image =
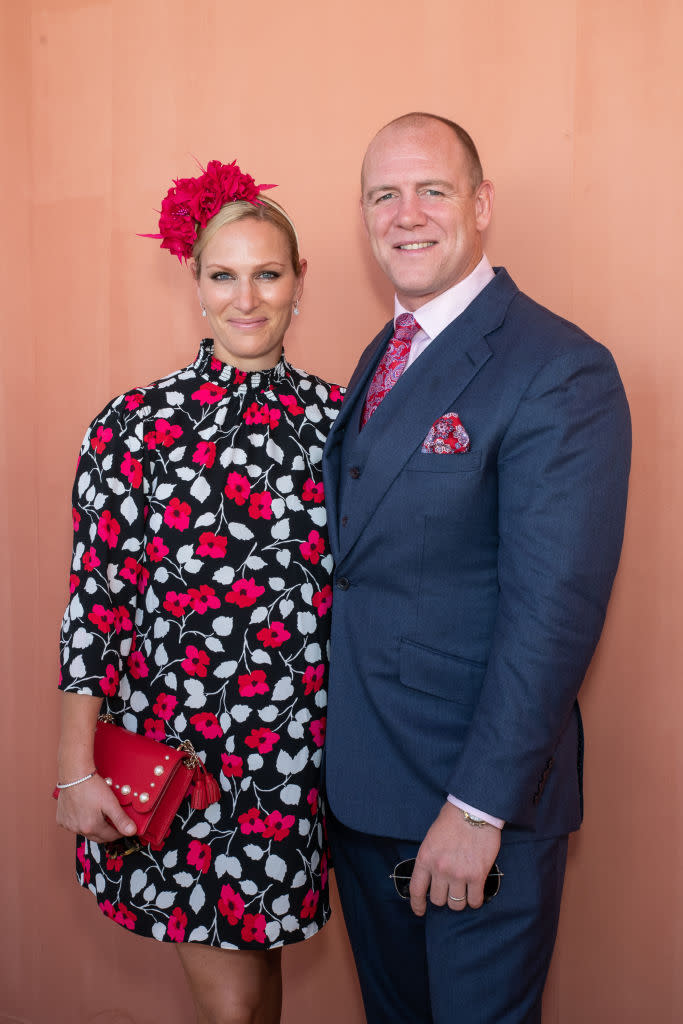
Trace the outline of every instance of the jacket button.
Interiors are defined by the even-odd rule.
[[[349,470],[349,474],[352,479],[358,479],[361,474],[361,469],[357,466],[352,466]]]
[[[344,591],[348,590],[350,586],[350,580],[346,577],[342,576],[336,580],[336,584],[337,588]]]

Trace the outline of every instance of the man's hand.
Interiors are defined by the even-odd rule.
[[[411,907],[416,915],[423,916],[426,910],[427,890],[434,905],[441,906],[447,903],[452,910],[461,910],[469,906],[477,909],[482,905],[485,879],[495,860],[500,847],[501,831],[492,825],[476,827],[466,822],[462,811],[447,801],[437,818],[430,828],[419,849],[410,887]]]

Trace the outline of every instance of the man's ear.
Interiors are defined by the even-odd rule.
[[[475,198],[475,204],[477,227],[481,233],[488,227],[492,214],[495,191],[493,183],[489,179],[484,179],[481,183],[476,191]]]

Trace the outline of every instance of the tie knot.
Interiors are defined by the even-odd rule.
[[[395,325],[395,339],[410,342],[416,333],[420,330],[420,326],[411,313],[402,313],[396,318]]]

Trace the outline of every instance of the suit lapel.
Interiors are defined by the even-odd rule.
[[[485,336],[499,326],[517,289],[505,271],[499,271],[496,278],[453,323],[448,326],[406,371],[370,419],[359,436],[357,444],[368,445],[362,476],[353,487],[356,497],[352,516],[341,537],[336,529],[337,503],[335,494],[335,541],[338,558],[344,557],[355,543],[385,494],[408,460],[419,448],[436,419],[449,409],[493,354]],[[371,355],[354,385],[350,406],[345,412],[346,429],[353,430],[359,414],[358,404],[365,392],[370,375],[389,336],[385,330],[367,350]]]

